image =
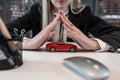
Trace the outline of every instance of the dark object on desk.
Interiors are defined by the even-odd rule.
[[[22,51],[21,50],[22,44],[20,39],[1,39],[0,42],[0,70],[4,70],[9,69],[16,68],[22,65],[23,64],[22,57]],[[16,45],[14,43],[15,48],[16,47],[16,50],[12,51],[14,50],[11,50],[10,45],[9,47],[8,42],[12,42],[10,41],[15,41],[16,43]],[[13,46],[13,44],[11,44],[12,46]]]
[[[0,39],[4,38],[3,37],[1,33],[0,34]]]
[[[0,70],[4,70],[9,69],[16,68],[22,65],[23,64],[22,59],[22,51],[19,50],[22,48],[21,42],[22,40],[18,38],[17,37],[13,39],[9,33],[6,26],[5,25],[1,18],[0,19]],[[16,45],[15,43],[16,41]]]
[[[79,75],[83,77],[84,78],[86,79],[84,80],[103,80],[107,79],[110,75],[110,73],[107,67],[105,66],[101,63],[93,59],[85,57],[70,57],[72,58],[68,58],[64,59],[64,62],[62,63],[70,69],[77,73]]]
[[[56,52],[57,51],[66,52],[64,51],[69,52],[74,52],[78,51],[77,46],[75,45],[62,42],[54,42],[46,44],[46,51]]]
[[[118,49],[117,50],[115,53],[120,53],[120,48]]]

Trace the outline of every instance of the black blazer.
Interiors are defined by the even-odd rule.
[[[69,10],[69,20],[78,28],[79,28],[87,37],[89,32],[90,33],[95,37],[102,40],[103,41],[107,43],[113,47],[115,51],[118,48],[120,48],[120,28],[115,26],[113,26],[109,24],[105,21],[94,15],[92,13],[89,7],[90,6],[86,6],[84,10],[80,13],[76,15],[71,12],[71,10]],[[41,22],[42,18],[42,10],[41,6],[37,3],[38,4],[34,4],[31,8],[30,12],[29,12],[21,17],[7,24],[7,26],[9,30],[11,33],[12,34],[13,34],[13,30],[14,28],[18,28],[19,30],[23,29],[27,30],[25,31],[32,30],[33,32],[33,36],[34,36],[41,31],[42,27],[41,28],[42,24],[42,20]],[[73,41],[70,39],[68,39],[68,41]]]

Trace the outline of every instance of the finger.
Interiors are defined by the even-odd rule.
[[[70,34],[68,33],[66,33],[67,37],[72,38]]]
[[[58,17],[54,17],[56,18],[48,25],[47,29],[50,31],[51,31],[55,28],[58,23],[60,19],[60,15],[56,16]]]
[[[71,29],[68,27],[66,27],[68,26],[64,24],[63,26],[68,33],[74,34],[75,32],[75,31]]]
[[[67,27],[73,31],[77,31],[78,32],[77,28],[71,23],[70,25],[68,21],[67,22],[65,18],[61,17],[62,21]]]
[[[68,33],[70,33],[68,34],[74,37],[79,34],[75,34],[77,33],[71,30],[66,26],[64,24],[64,27],[67,32]]]
[[[61,18],[62,22],[66,25],[72,30],[73,30],[73,29],[69,23],[67,22],[65,18],[64,19],[62,15]]]
[[[63,17],[68,23],[68,24],[73,25],[68,18],[64,15],[63,11],[61,11],[61,14]]]
[[[75,31],[79,32],[79,29],[72,24],[64,14],[63,11],[59,11],[60,15],[61,18],[64,23],[71,29]]]
[[[66,33],[66,36],[71,39],[75,42],[81,46],[78,40],[79,39],[77,39],[68,33]]]
[[[73,31],[64,24],[63,25],[63,26],[68,33],[72,32]]]
[[[56,23],[58,23],[60,19],[60,15],[57,15],[54,20],[50,23],[50,26],[54,26],[58,24]]]
[[[62,10],[59,10],[59,14],[63,23],[67,25],[66,26],[70,28],[72,30],[74,30],[74,27],[72,26],[74,26],[68,19],[64,14]]]
[[[60,16],[62,20],[66,25],[70,27],[72,25],[73,25],[64,14],[63,11],[60,11]]]
[[[67,33],[66,32],[66,36],[76,42],[76,40],[71,34]]]
[[[60,15],[58,14],[53,21],[59,21],[60,19]]]
[[[48,37],[48,40],[52,38],[54,35],[55,37],[56,32],[54,31],[50,33]]]

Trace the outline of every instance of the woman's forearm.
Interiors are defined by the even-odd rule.
[[[86,50],[100,50],[100,47],[98,42],[96,42],[98,41],[90,38],[89,38],[86,36],[83,37],[79,36],[77,40],[77,41],[80,46]]]
[[[24,38],[23,41],[23,49],[37,49],[41,47],[43,43],[44,44],[46,41],[48,36],[46,34],[46,37],[43,31],[42,31],[39,33],[34,37],[32,39],[28,38]]]

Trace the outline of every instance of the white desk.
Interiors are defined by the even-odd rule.
[[[82,77],[79,76],[64,66],[63,65],[62,63],[64,58],[72,57],[73,56],[84,56],[93,58],[101,62],[109,68],[111,73],[109,74],[111,74],[108,80],[120,80],[120,54],[114,54],[106,52],[102,53],[92,52],[83,52],[71,53],[59,52],[53,53],[42,51],[23,51],[23,58],[24,64],[20,67],[19,68],[5,71],[0,71],[0,80],[83,80]]]

